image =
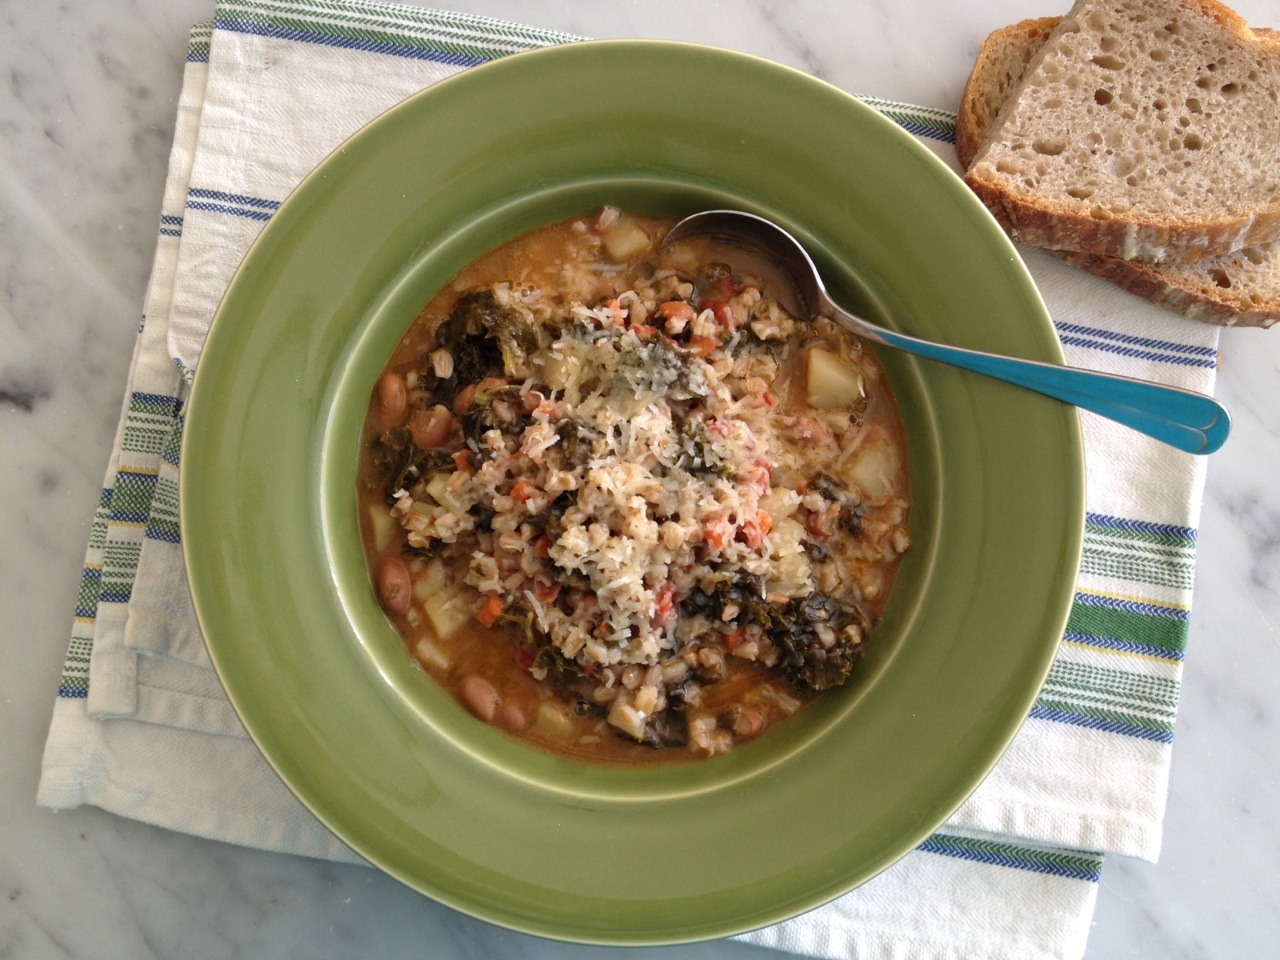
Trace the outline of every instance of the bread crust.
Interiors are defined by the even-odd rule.
[[[956,126],[956,151],[961,168],[968,170],[1001,106],[1018,84],[1031,58],[1061,21],[1060,16],[1024,20],[995,31],[984,40],[962,94]]]
[[[1110,282],[1131,293],[1193,320],[1221,326],[1270,327],[1280,321],[1280,246],[1272,242],[1266,245],[1201,261],[1197,264],[1181,266],[1154,264],[1061,251],[1052,251],[1067,262]],[[1253,281],[1240,275],[1250,270],[1249,253],[1264,260],[1263,270],[1252,269],[1263,275]]]
[[[1266,211],[1230,220],[1191,222],[1135,215],[1125,219],[1100,219],[1079,213],[1070,208],[1026,196],[1011,196],[1001,185],[988,182],[971,170],[964,179],[1013,239],[1046,249],[1097,254],[1154,263],[1189,263],[1280,238],[1280,211]]]
[[[964,179],[1014,238],[1040,247],[1155,262],[1192,262],[1280,238],[1280,190],[1258,198],[1239,213],[1220,211],[1201,219],[1190,218],[1177,211],[1143,210],[1145,199],[1135,186],[1133,204],[1121,213],[1083,197],[1078,199],[1022,182],[1035,178],[1025,170],[1011,171],[1004,158],[1009,156],[1001,137],[1017,109],[1013,98],[991,125],[989,138],[976,150],[967,131],[962,149],[973,159]],[[1200,17],[1199,28],[1221,31],[1219,39],[1227,53],[1240,53],[1240,44],[1249,44],[1249,55],[1257,54],[1273,76],[1280,76],[1280,44],[1256,35],[1235,13],[1213,0],[1146,0],[1172,23],[1192,24],[1187,18]],[[1072,35],[1087,31],[1080,18],[1090,19],[1100,9],[1097,0],[1078,0],[1073,10],[1054,27],[1026,71],[1016,93],[1022,97],[1033,86],[1026,81],[1036,73],[1049,54],[1079,41]],[[1102,132],[1116,139],[1130,134],[1119,115],[1081,106],[1102,123],[1118,124]],[[1280,170],[1280,135],[1268,158]],[[1269,127],[1280,129],[1279,113],[1266,119]],[[1091,175],[1101,176],[1102,162],[1092,165]],[[1189,163],[1206,162],[1209,156],[1196,154]],[[1093,88],[1085,83],[1081,101]],[[1054,170],[1055,156],[1043,161]],[[980,69],[984,58],[981,52],[975,70]]]

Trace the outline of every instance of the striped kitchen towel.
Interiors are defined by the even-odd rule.
[[[213,20],[192,30],[153,268],[119,428],[93,526],[44,762],[38,802],[57,809],[89,804],[168,828],[263,848],[347,861],[357,859],[282,786],[240,726],[212,669],[187,595],[177,501],[184,400],[211,317],[243,253],[295,184],[348,134],[405,96],[458,71],[519,51],[576,38],[493,20],[355,0],[219,0]],[[881,876],[818,911],[745,936],[750,942],[814,956],[1071,958],[1082,955],[1104,853],[1154,859],[1159,850],[1177,698],[1186,643],[1204,463],[1086,413],[1088,528],[1073,609],[1049,678],[1022,730],[993,773],[939,832]],[[1071,363],[1212,392],[1218,330],[1175,317],[1035,250],[1023,249]],[[954,118],[945,112],[867,99],[954,167]]]

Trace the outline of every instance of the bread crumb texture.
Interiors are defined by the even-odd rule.
[[[1280,231],[1280,43],[1258,39],[1232,11],[1206,0],[1080,0],[1053,32],[1028,67],[1020,87],[995,120],[968,173],[970,183],[1014,232],[1031,229],[1030,242],[1128,258],[1190,261],[1275,237]],[[1045,216],[1069,218],[1076,226],[1040,222]],[[1088,222],[1111,226],[1091,231]]]

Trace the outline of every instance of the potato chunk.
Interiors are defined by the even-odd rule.
[[[882,503],[895,491],[894,482],[901,466],[897,449],[887,440],[875,440],[862,447],[854,456],[848,470],[848,478],[860,488],[866,502],[874,504]]]
[[[613,263],[624,263],[640,255],[649,249],[651,240],[645,230],[635,221],[624,216],[600,235],[606,254]]]
[[[475,613],[460,590],[435,594],[424,602],[425,611],[437,636],[442,640],[447,640],[471,620]]]
[[[384,503],[376,502],[369,505],[368,510],[369,522],[373,535],[375,551],[380,554],[386,551],[398,522],[392,517],[389,509]]]
[[[864,396],[861,376],[858,370],[825,348],[813,347],[807,353],[807,373],[806,386],[809,403],[817,409],[833,409],[850,406]]]

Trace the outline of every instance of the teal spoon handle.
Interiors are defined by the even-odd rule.
[[[1024,387],[1114,420],[1155,439],[1192,454],[1209,454],[1220,448],[1229,435],[1231,420],[1226,407],[1210,396],[1156,383],[1066,366],[1001,356],[925,341],[881,328],[832,305],[838,317],[863,337],[911,353]]]

